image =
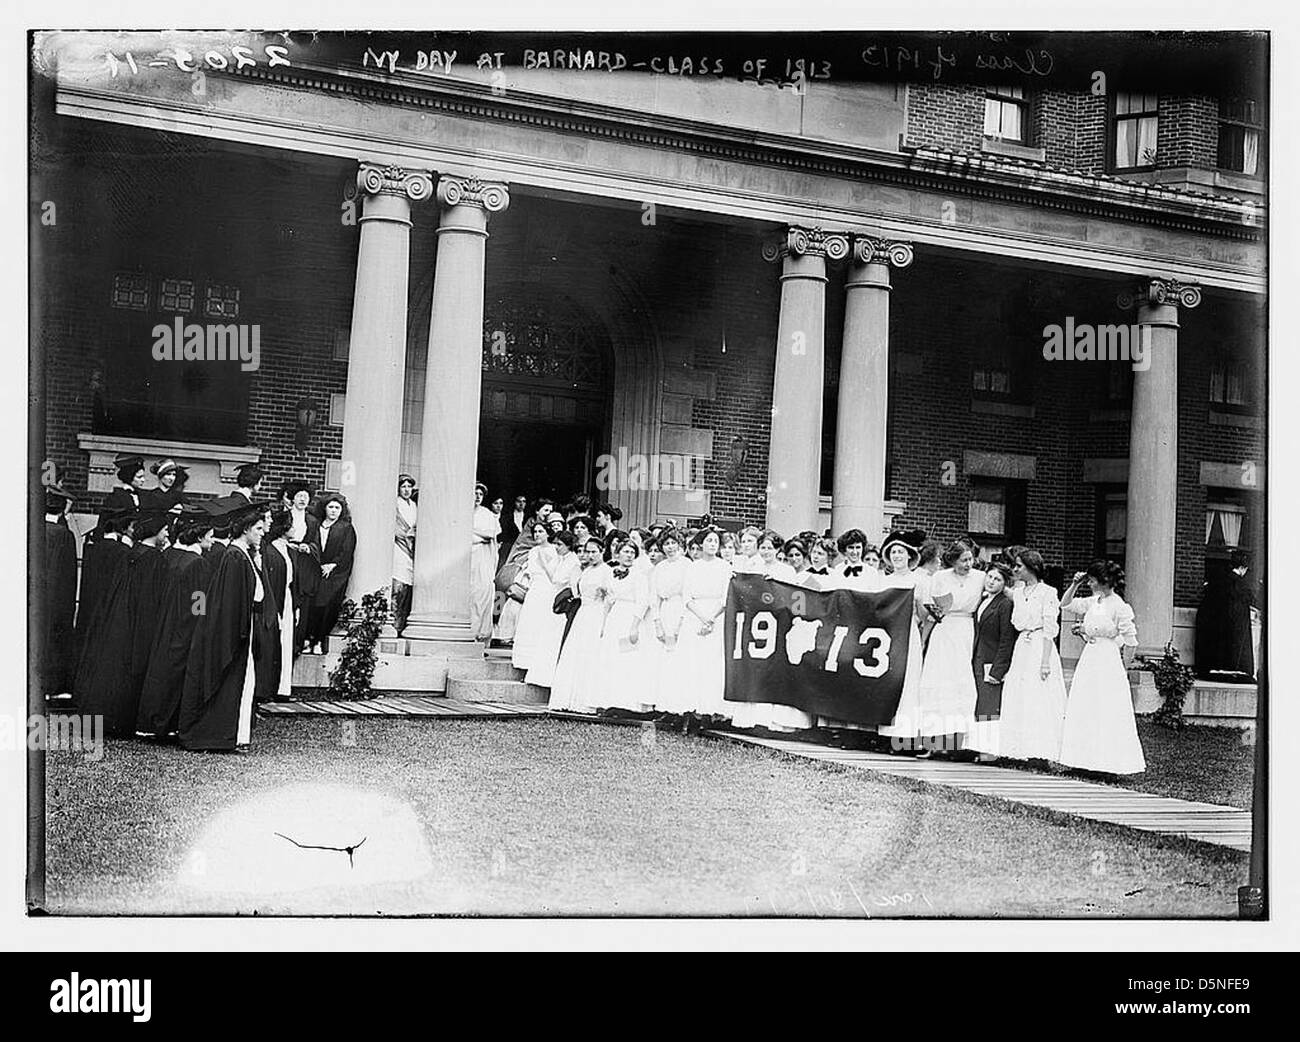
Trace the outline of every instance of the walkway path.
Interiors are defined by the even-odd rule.
[[[1251,844],[1251,814],[1247,810],[1156,795],[1068,777],[1035,773],[1003,767],[836,749],[793,740],[762,738],[725,731],[708,731],[711,736],[768,748],[793,756],[834,763],[844,767],[892,775],[1149,832],[1168,834],[1247,852]]]
[[[330,700],[273,702],[260,704],[257,708],[260,715],[267,717],[288,716],[369,716],[467,718],[505,716],[520,717],[547,715],[547,706],[539,705],[455,700],[440,696],[406,695],[402,696],[383,696],[362,700]]]

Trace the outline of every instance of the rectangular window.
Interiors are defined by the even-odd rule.
[[[972,377],[972,390],[976,392],[978,397],[1007,398],[1011,396],[1013,387],[1012,370],[1002,367],[978,367],[973,370]]]
[[[1218,153],[1218,166],[1222,169],[1254,176],[1262,176],[1263,170],[1262,148],[1264,140],[1263,117],[1261,107],[1255,100],[1244,98],[1225,99],[1220,103]]]
[[[1250,411],[1254,406],[1254,396],[1251,391],[1250,367],[1241,359],[1219,358],[1212,363],[1210,372],[1209,391],[1209,399],[1210,403],[1228,411]]]
[[[1098,491],[1096,535],[1094,551],[1097,556],[1123,565],[1125,559],[1127,518],[1127,490],[1120,488],[1103,488]]]
[[[1023,87],[996,87],[987,91],[985,98],[984,136],[1014,143],[1027,144],[1028,106]]]
[[[1023,543],[1025,538],[1025,506],[1027,483],[1021,480],[1004,480],[981,478],[971,478],[967,530],[982,547],[981,559],[988,560],[999,550],[1016,543]]]
[[[1116,93],[1113,120],[1113,166],[1116,170],[1151,168],[1156,166],[1158,159],[1158,98],[1156,94],[1128,93]]]

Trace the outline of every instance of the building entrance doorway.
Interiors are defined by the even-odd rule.
[[[611,346],[605,327],[572,299],[562,295],[526,298],[502,296],[485,301],[482,399],[477,476],[489,487],[488,500],[501,496],[508,506],[515,495],[548,496],[561,504],[580,492],[593,496],[597,457],[608,449]]]

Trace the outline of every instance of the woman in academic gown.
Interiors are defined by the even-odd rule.
[[[1261,599],[1255,582],[1247,578],[1250,557],[1242,551],[1234,551],[1231,560],[1231,570],[1215,570],[1205,585],[1196,618],[1194,664],[1198,676],[1230,683],[1253,683],[1255,676],[1252,609],[1256,608]]]
[[[320,563],[321,578],[311,605],[306,640],[315,651],[324,651],[329,635],[337,621],[351,575],[356,544],[356,534],[350,521],[345,497],[338,493],[330,493],[316,504],[322,515],[315,533],[315,547]]]
[[[313,490],[310,483],[302,480],[290,480],[283,485],[282,495],[289,500],[290,524],[284,538],[290,551],[293,564],[293,590],[295,601],[294,656],[304,650],[311,607],[321,579],[319,552],[319,519],[308,509]]]
[[[564,640],[552,680],[548,709],[590,713],[601,707],[601,677],[598,660],[601,632],[612,575],[608,565],[603,562],[603,542],[595,537],[590,537],[581,551],[582,569],[571,585],[580,603],[567,636]]]
[[[263,580],[266,587],[260,623],[254,630],[254,654],[257,674],[256,701],[266,701],[288,697],[292,668],[292,643],[293,611],[291,581],[292,571],[285,536],[289,523],[288,511],[279,510],[272,513],[271,522],[261,544],[258,556]]]
[[[1038,759],[1056,761],[1059,756],[1067,697],[1056,639],[1059,632],[1059,599],[1055,589],[1040,579],[1046,568],[1040,553],[1023,549],[1015,558],[1012,621],[1018,633],[1009,669],[1004,680],[1000,722],[1000,755],[1021,760]]]
[[[1081,617],[1081,635],[1085,643],[1071,682],[1064,720],[1059,762],[1065,766],[1114,775],[1136,774],[1145,771],[1145,760],[1135,721],[1131,691],[1123,649],[1138,646],[1134,610],[1123,600],[1124,570],[1110,561],[1099,560],[1075,577],[1062,598],[1062,612]],[[1094,593],[1082,598],[1074,596],[1085,574]]]
[[[162,604],[143,685],[136,721],[136,734],[143,737],[165,737],[176,734],[191,642],[200,616],[199,605],[206,611],[207,588],[212,576],[215,557],[206,552],[212,545],[214,521],[209,511],[197,511],[183,521],[176,544],[163,553],[167,562],[167,577],[162,596]]]
[[[150,469],[159,482],[156,488],[146,491],[144,498],[150,508],[178,514],[185,503],[184,487],[188,479],[188,469],[168,459],[155,463]]]
[[[167,572],[163,552],[166,546],[168,513],[160,512],[139,516],[134,530],[139,538],[118,564],[111,586],[91,621],[79,661],[74,687],[77,709],[84,714],[103,716],[105,735],[122,736],[135,734],[139,702],[157,626]]]
[[[231,540],[227,551],[220,555],[207,593],[205,613],[199,617],[191,645],[179,718],[179,742],[187,750],[228,751],[250,744],[255,684],[255,667],[253,657],[253,630],[267,592],[252,559],[265,533],[264,510],[257,507],[238,512],[230,524]]]
[[[44,693],[48,696],[66,695],[71,691],[76,660],[73,626],[76,604],[77,569],[76,540],[67,523],[67,513],[73,498],[57,482],[45,487],[44,558],[41,576],[43,621],[42,682]]]
[[[75,655],[79,655],[85,644],[90,625],[109,590],[118,566],[133,544],[130,534],[134,513],[120,510],[101,510],[96,528],[86,536],[83,546],[81,573],[77,607],[75,637]]]
[[[1010,591],[1011,571],[1005,564],[993,563],[987,570],[983,597],[975,615],[975,639],[972,660],[972,672],[976,687],[975,720],[963,743],[963,748],[979,753],[987,761],[998,756],[1003,683],[1010,665],[1017,634],[1012,621],[1013,603]]]
[[[133,513],[151,505],[147,500],[148,495],[143,488],[146,477],[143,457],[136,455],[124,455],[116,458],[114,463],[118,482],[105,498],[100,515],[107,513]]]

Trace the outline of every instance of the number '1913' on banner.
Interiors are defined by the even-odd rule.
[[[887,724],[896,713],[906,673],[913,612],[913,592],[909,589],[894,589],[871,593],[852,590],[817,591],[752,575],[738,575],[731,580],[725,619],[726,673],[725,698],[730,701],[775,703],[793,706],[816,715],[871,725]]]

